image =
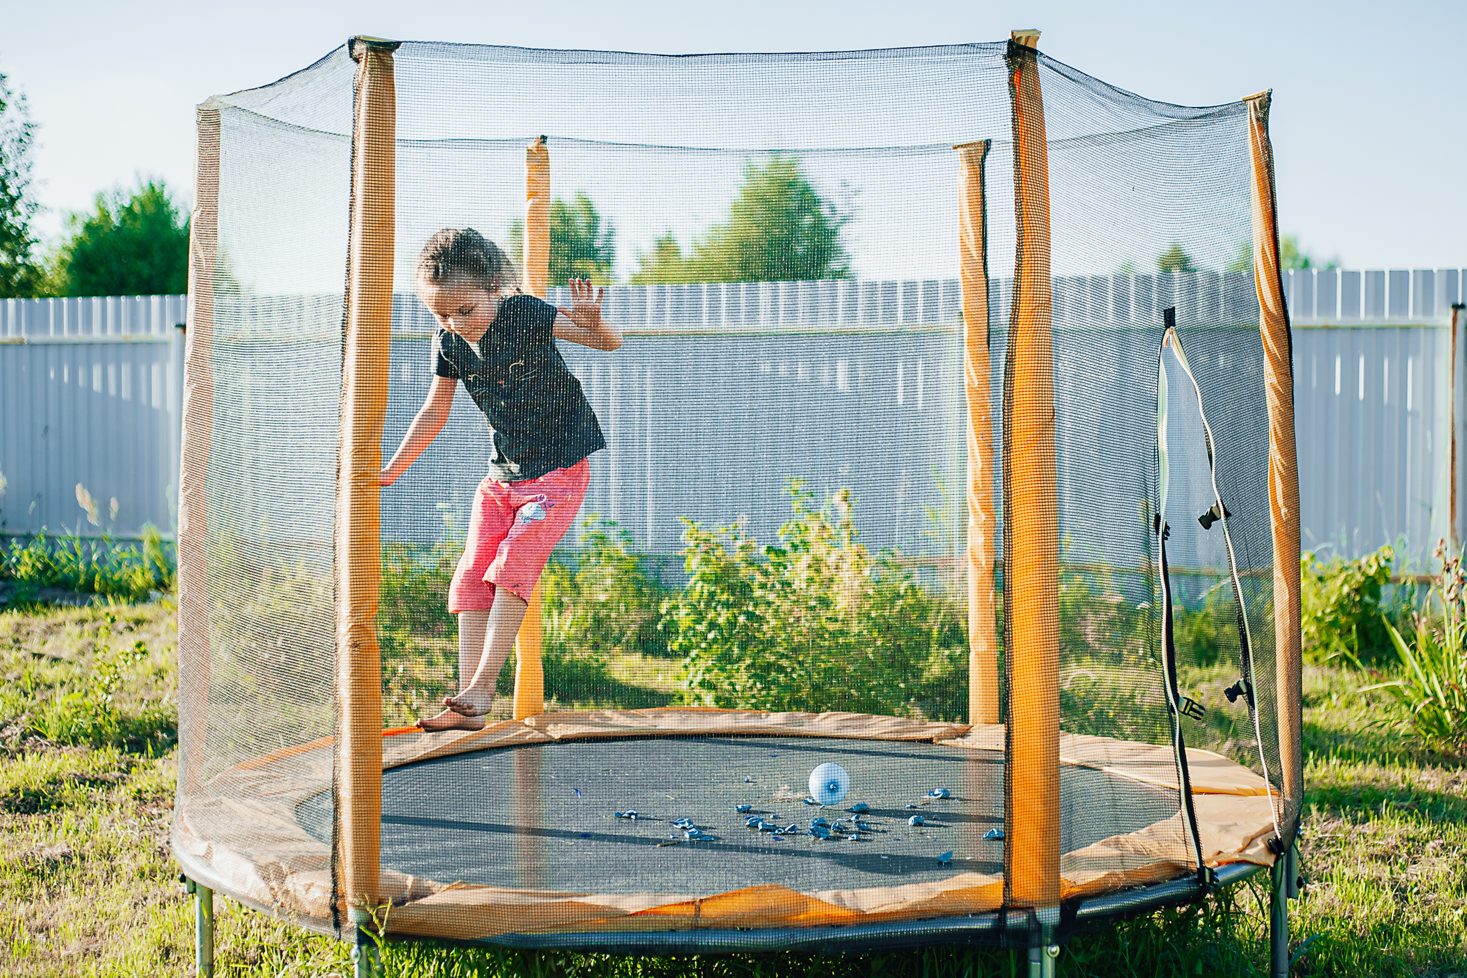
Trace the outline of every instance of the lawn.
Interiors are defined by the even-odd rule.
[[[192,911],[178,884],[167,841],[175,772],[174,607],[167,603],[0,611],[0,975],[38,976],[132,976],[191,973],[193,957]],[[1410,737],[1380,722],[1389,712],[1383,694],[1358,691],[1367,681],[1354,670],[1309,666],[1305,686],[1308,810],[1303,823],[1302,852],[1309,885],[1291,913],[1296,938],[1310,941],[1298,975],[1467,976],[1467,771],[1459,761],[1423,753]],[[891,975],[972,976],[1012,974],[1006,953],[956,949],[835,957],[753,956],[694,959],[631,959],[390,945],[386,959],[388,974],[414,978],[457,975]],[[1266,958],[1266,890],[1260,878],[1200,906],[1177,908],[1083,936],[1065,947],[1060,974],[1120,976],[1260,975]],[[312,976],[350,973],[347,947],[220,899],[216,904],[218,974],[226,976]]]

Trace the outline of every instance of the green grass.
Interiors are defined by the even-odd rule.
[[[167,840],[174,779],[173,607],[165,603],[126,607],[12,610],[0,614],[0,974],[47,977],[188,975],[193,965],[192,912],[177,883]],[[1302,854],[1310,885],[1291,913],[1296,937],[1314,937],[1299,975],[1467,976],[1467,773],[1460,760],[1422,752],[1411,737],[1378,721],[1390,711],[1385,696],[1355,692],[1369,680],[1345,669],[1310,667],[1306,677],[1307,810]],[[387,973],[405,978],[556,975],[677,976],[1008,976],[1012,962],[1006,953],[943,948],[889,954],[830,957],[750,955],[705,959],[543,955],[394,943],[386,948]],[[1060,974],[1118,976],[1244,976],[1264,973],[1267,890],[1258,882],[1234,888],[1199,906],[1175,908],[1082,936],[1068,944],[1060,960]],[[216,902],[218,968],[221,976],[310,976],[350,974],[347,946],[221,899]],[[651,664],[634,662],[611,677],[651,702],[662,702],[670,690],[642,686]]]

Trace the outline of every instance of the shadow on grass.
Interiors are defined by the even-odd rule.
[[[1359,724],[1350,728],[1306,718],[1303,728],[1303,747],[1306,760],[1329,759],[1342,762],[1394,766],[1415,761],[1423,763],[1435,763],[1443,759],[1421,751],[1399,731],[1382,726]]]
[[[1448,791],[1425,790],[1406,784],[1371,783],[1357,777],[1348,783],[1335,786],[1313,784],[1307,787],[1307,805],[1316,812],[1348,818],[1352,821],[1370,822],[1385,809],[1405,810],[1433,821],[1467,825],[1467,797]]]
[[[1395,768],[1424,766],[1457,769],[1467,764],[1467,758],[1445,754],[1425,747],[1410,731],[1387,722],[1355,721],[1356,726],[1348,727],[1327,721],[1311,720],[1307,710],[1303,730],[1303,747],[1306,761],[1372,765]],[[1396,713],[1383,714],[1385,721],[1395,719]]]
[[[631,709],[659,707],[674,704],[676,694],[626,682],[613,675],[603,660],[593,654],[566,655],[562,653],[546,652],[543,661],[546,691],[562,703],[580,708],[589,707],[613,707]],[[507,674],[513,676],[512,668]]]

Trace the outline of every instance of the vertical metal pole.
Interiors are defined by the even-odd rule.
[[[1289,881],[1291,874],[1290,870],[1293,860],[1288,852],[1279,856],[1271,870],[1271,902],[1270,951],[1271,961],[1270,972],[1271,978],[1288,978],[1290,970],[1290,957],[1287,901],[1290,887]]]
[[[185,879],[185,890],[194,897],[196,967],[199,978],[214,978],[214,927],[212,890],[191,879]]]
[[[382,965],[379,946],[370,929],[376,924],[370,913],[363,908],[355,907],[350,912],[349,917],[353,932],[353,945],[351,954],[354,967],[354,978],[379,978],[382,974]]]
[[[1272,93],[1266,91],[1248,97],[1248,134],[1253,173],[1251,194],[1255,283],[1260,313],[1260,336],[1264,357],[1264,379],[1269,429],[1268,481],[1273,559],[1273,600],[1276,661],[1275,700],[1278,753],[1282,766],[1277,780],[1283,797],[1277,812],[1281,841],[1292,844],[1303,800],[1301,603],[1301,548],[1292,341],[1281,274],[1273,159],[1267,124]]]
[[[342,906],[377,905],[383,901],[380,880],[383,720],[381,659],[376,626],[381,586],[381,490],[378,479],[389,386],[396,202],[395,160],[396,142],[393,53],[398,43],[358,37],[349,41],[350,56],[356,61],[348,266],[345,298],[334,540],[336,608],[335,702],[337,731],[332,796],[335,819],[333,879]]]
[[[1039,943],[1028,949],[1028,978],[1055,978],[1057,961],[1060,951],[1059,946],[1054,943],[1054,928],[1048,925],[1041,925],[1039,929]]]
[[[169,332],[169,370],[168,381],[170,389],[166,425],[168,451],[167,458],[168,469],[163,483],[171,493],[174,506],[175,531],[178,525],[177,508],[180,499],[181,447],[183,427],[184,378],[186,343],[186,322],[178,322]]]
[[[1049,909],[1060,904],[1060,627],[1057,595],[1060,554],[1056,460],[1051,233],[1048,168],[1037,30],[1012,32],[1007,55],[1012,102],[1015,214],[1018,229],[1006,369],[1003,441],[1003,498],[1005,662],[1008,697],[1005,754],[1005,902],[1011,907]]]
[[[1451,546],[1451,553],[1458,553],[1462,547],[1458,513],[1458,394],[1459,374],[1458,370],[1459,348],[1458,336],[1464,307],[1464,303],[1454,303],[1451,307],[1450,330],[1450,350],[1448,395],[1449,399],[1448,416],[1449,446],[1449,523],[1448,536]]]
[[[996,724],[1000,722],[1000,695],[994,575],[995,512],[994,499],[993,409],[990,388],[991,372],[984,167],[990,141],[984,140],[955,146],[960,162],[960,190],[958,202],[960,269],[964,334],[964,367],[967,410],[966,560],[968,585],[969,663],[968,719],[973,724]]]
[[[526,147],[525,170],[525,213],[523,243],[524,287],[526,292],[544,299],[549,288],[550,222],[551,199],[550,166],[546,137],[542,135]],[[541,587],[537,581],[529,598],[526,612],[516,638],[513,716],[517,721],[544,713],[544,681],[542,655],[543,633],[543,608]]]

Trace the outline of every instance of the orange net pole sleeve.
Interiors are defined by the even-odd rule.
[[[337,810],[342,877],[340,891],[346,907],[377,904],[380,894],[380,841],[383,714],[381,692],[381,668],[376,628],[380,582],[380,491],[378,480],[388,389],[395,230],[395,95],[392,44],[353,38],[350,51],[357,63],[352,159],[351,220],[343,361],[336,525],[338,751]]]
[[[1285,303],[1280,265],[1273,159],[1267,121],[1272,93],[1264,92],[1247,98],[1252,166],[1252,212],[1254,271],[1260,310],[1260,328],[1265,357],[1265,383],[1269,424],[1268,480],[1274,559],[1274,610],[1276,657],[1276,706],[1283,789],[1287,812],[1297,813],[1303,791],[1301,734],[1302,714],[1300,607],[1300,573],[1301,547],[1290,324]],[[1292,838],[1293,817],[1283,831]]]
[[[207,478],[212,437],[213,405],[212,345],[214,304],[213,283],[217,252],[220,132],[219,109],[203,105],[197,112],[197,150],[195,202],[190,221],[190,269],[185,345],[177,541],[180,750],[180,771],[185,793],[199,788],[208,727],[207,711],[211,664],[210,616],[208,602],[207,511]]]
[[[993,584],[995,524],[993,489],[993,442],[990,382],[989,317],[984,168],[989,142],[985,140],[955,147],[961,164],[958,202],[960,275],[965,342],[965,387],[968,415],[967,444],[967,555],[969,643],[970,652],[969,719],[972,723],[994,724],[999,722],[998,641],[995,618],[996,606]]]
[[[550,205],[550,161],[545,137],[541,136],[530,143],[526,150],[525,175],[525,231],[523,239],[524,288],[528,293],[544,298],[548,292],[550,239],[549,219]],[[513,712],[515,720],[544,713],[544,688],[542,654],[543,632],[543,602],[538,581],[531,594],[525,616],[518,633],[516,643],[516,666]]]
[[[1052,906],[1059,902],[1059,668],[1057,475],[1055,453],[1052,326],[1051,239],[1045,126],[1035,31],[1011,39],[1008,56],[1014,139],[1017,249],[1005,397],[1005,598],[1008,695],[1005,874],[1011,904],[1023,906]]]

